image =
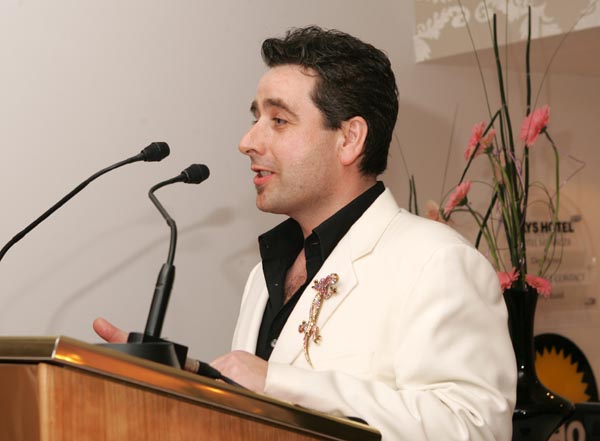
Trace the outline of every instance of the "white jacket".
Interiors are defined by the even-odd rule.
[[[399,207],[387,189],[351,228],[338,244],[317,274],[316,280],[334,272],[339,275],[338,292],[323,303],[318,322],[322,339],[319,345],[310,341],[309,351],[313,366],[308,365],[303,352],[303,336],[297,328],[307,319],[315,293],[311,283],[302,295],[284,327],[269,361],[265,393],[279,399],[334,415],[360,417],[382,433],[383,441],[511,440],[516,384],[516,363],[507,328],[507,313],[495,272],[484,257],[450,227],[412,215]],[[260,324],[268,296],[260,263],[251,272],[245,290],[232,347],[254,353]]]

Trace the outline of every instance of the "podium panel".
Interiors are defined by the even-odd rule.
[[[64,337],[49,338],[0,338],[0,438],[13,441],[106,440],[150,441],[159,440],[172,441],[200,439],[215,440],[279,441],[357,440],[374,441],[380,439],[380,433],[367,426],[304,409],[216,381]]]
[[[22,365],[0,364],[0,431],[2,439],[21,441],[35,441],[40,440],[39,421],[39,397],[37,379],[37,365]]]

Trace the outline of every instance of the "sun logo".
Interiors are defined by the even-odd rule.
[[[597,391],[594,377],[586,357],[573,342],[562,336],[555,334],[543,334],[535,337],[535,343],[536,351],[535,364],[538,377],[543,384],[557,394],[575,403],[593,401],[597,400]]]
[[[536,368],[540,381],[551,390],[561,396],[573,402],[585,402],[589,401],[590,397],[586,392],[588,385],[583,380],[583,372],[578,371],[579,366],[577,362],[572,362],[570,354],[565,356],[562,349],[557,352],[555,346],[550,349],[544,348],[542,353],[536,352]]]

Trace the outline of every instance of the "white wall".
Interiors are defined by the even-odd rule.
[[[177,276],[163,335],[191,347],[191,353],[209,360],[229,347],[245,277],[258,258],[255,237],[280,219],[257,212],[248,160],[237,151],[237,142],[252,122],[248,107],[263,69],[259,44],[268,36],[282,34],[289,26],[315,23],[348,30],[383,47],[392,47],[403,20],[409,27],[410,15],[404,17],[391,1],[380,11],[365,2],[178,1],[1,1],[0,6],[0,129],[3,155],[0,164],[3,212],[0,227],[3,243],[83,179],[105,166],[134,154],[153,140],[166,140],[173,154],[160,164],[135,164],[103,177],[13,248],[0,264],[0,335],[65,334],[88,341],[96,341],[90,323],[97,315],[107,316],[126,329],[143,330],[158,270],[167,257],[168,228],[145,194],[152,184],[175,175],[192,162],[203,162],[211,167],[211,178],[200,186],[172,186],[156,194],[178,222],[180,233],[176,260]],[[407,32],[403,42],[408,51],[410,41]]]
[[[429,198],[438,199],[454,112],[458,110],[447,188],[455,182],[462,167],[462,151],[472,125],[486,116],[479,78],[471,57],[414,65],[412,43],[413,1],[381,0],[375,3],[358,0],[252,1],[64,0],[0,0],[0,132],[2,140],[0,242],[5,242],[78,183],[100,168],[134,154],[154,139],[170,143],[172,155],[160,164],[134,164],[100,179],[11,250],[0,264],[0,335],[68,335],[87,341],[97,341],[90,327],[94,316],[107,316],[126,329],[143,330],[158,270],[167,257],[168,228],[145,194],[152,184],[177,174],[190,163],[201,162],[211,167],[211,178],[200,186],[177,185],[159,191],[157,195],[178,222],[180,233],[176,260],[177,276],[163,335],[191,347],[191,354],[208,360],[228,349],[246,274],[258,260],[256,236],[282,219],[256,211],[248,161],[237,150],[237,142],[251,122],[248,107],[264,68],[258,51],[263,38],[282,34],[288,27],[313,24],[345,30],[387,51],[393,63],[402,97],[397,132],[411,172],[416,176],[421,205]],[[567,72],[551,74],[541,98],[553,106],[554,137],[567,149],[587,161],[587,169],[564,190],[574,199],[591,201],[582,209],[589,225],[599,225],[600,210],[595,206],[600,156],[595,150],[596,128],[600,105],[600,75]],[[390,168],[384,179],[403,203],[407,203],[406,175],[400,161],[399,145],[392,145]],[[524,100],[517,71],[511,95],[517,103]],[[592,228],[594,249],[598,249],[598,235]]]

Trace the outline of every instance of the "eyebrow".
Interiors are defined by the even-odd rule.
[[[278,98],[267,98],[264,102],[266,107],[274,107],[282,109],[288,113],[292,116],[297,118],[297,114],[289,108],[289,106],[282,100]],[[250,108],[250,112],[254,115],[258,112],[258,104],[255,99],[251,104]]]

